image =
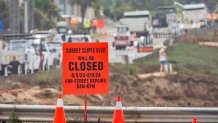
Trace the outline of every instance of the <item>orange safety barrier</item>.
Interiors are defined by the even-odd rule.
[[[138,47],[138,52],[153,52],[154,48],[152,47],[140,47],[139,49]]]

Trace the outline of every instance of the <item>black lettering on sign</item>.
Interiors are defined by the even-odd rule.
[[[105,53],[105,50],[107,49],[103,48],[96,48],[96,53]]]
[[[87,84],[87,88],[95,88],[95,84]]]
[[[78,60],[88,60],[87,56],[78,56]]]
[[[77,84],[77,88],[79,89],[80,88],[86,88],[86,84]]]
[[[94,70],[92,71],[103,70],[103,62],[79,62],[81,63],[75,62],[69,62],[69,68],[67,68],[71,71],[75,71],[73,70],[77,71],[81,71],[79,70],[83,71],[88,70],[89,71]]]
[[[80,53],[81,48],[67,48],[66,51],[66,53]]]
[[[65,79],[65,83],[73,83],[73,79]]]
[[[95,53],[95,52],[94,48],[83,48],[82,51],[82,53]]]
[[[94,56],[89,56],[89,60],[94,60]]]

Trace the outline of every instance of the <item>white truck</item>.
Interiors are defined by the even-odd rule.
[[[151,34],[152,30],[151,16],[149,11],[145,10],[143,11],[132,11],[124,12],[124,15],[122,19],[120,19],[121,26],[122,25],[123,25],[127,26],[131,34],[132,34],[136,33],[137,37],[145,36],[149,36],[147,35]]]
[[[41,60],[40,66],[43,71],[47,70],[51,70],[49,69],[53,66],[54,58],[53,53],[52,55],[51,51],[45,41],[42,40],[44,39],[34,39],[32,43],[32,45],[36,50],[38,55],[39,53],[40,57],[40,62]]]
[[[23,40],[10,40],[6,43],[4,48],[3,51],[0,52],[0,73],[6,76],[11,73],[15,74],[28,73],[32,73],[36,70],[39,70],[40,57],[39,56],[36,52],[34,48],[32,47],[30,42],[28,41],[30,40],[21,39]]]
[[[52,53],[54,57],[54,61],[53,61],[54,63],[52,64],[56,66],[57,65],[61,65],[62,63],[62,42],[63,44],[62,38],[60,34],[56,34],[52,40],[53,41],[47,41],[46,44],[47,44],[49,48],[51,53]]]
[[[40,30],[42,31],[36,30],[34,30],[31,32],[34,38],[36,38],[33,42],[33,46],[36,48],[40,49],[39,52],[39,53],[43,53],[41,55],[41,61],[43,61],[42,70],[51,70],[49,69],[56,66],[57,60],[56,62],[57,59],[59,64],[61,62],[60,57],[62,57],[57,55],[60,55],[60,51],[56,52],[57,48],[55,48],[52,46],[50,46],[54,44],[48,42],[50,42],[56,41],[55,42],[59,44],[57,44],[59,48],[58,50],[60,50],[60,47],[62,47],[62,44],[59,43],[62,42],[62,38],[60,34],[60,36],[56,36],[58,35],[56,31],[54,30]],[[55,43],[54,45],[56,45]]]
[[[64,41],[70,43],[77,42],[93,42],[90,35],[84,34],[86,35],[82,34],[69,34],[67,35],[66,36],[66,41]]]
[[[122,25],[126,25],[128,27],[131,34],[134,35],[136,34],[136,38],[138,39],[137,48],[138,52],[152,52],[153,50],[153,36],[152,31],[153,33],[152,23],[152,19],[149,11],[145,10],[143,11],[134,11],[124,12],[124,16],[121,20],[120,18],[120,22]]]

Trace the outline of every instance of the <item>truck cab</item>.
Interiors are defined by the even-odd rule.
[[[131,45],[131,41],[129,29],[127,26],[118,26],[117,29],[117,31],[115,35],[114,36],[114,41],[112,42],[112,46],[116,48],[116,50],[122,49],[126,49],[126,47]]]
[[[30,72],[33,73],[34,71],[39,69],[39,62],[40,58],[39,55],[37,55],[35,50],[34,49],[30,44],[28,40],[9,40],[5,45],[5,46],[4,50],[0,52],[1,67],[0,68],[1,74],[3,74],[7,76],[10,73],[17,74]]]

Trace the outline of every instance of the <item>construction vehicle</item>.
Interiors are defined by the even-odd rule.
[[[120,26],[117,27],[117,31],[115,35],[114,36],[114,41],[112,42],[112,46],[116,48],[116,50],[123,49],[125,50],[127,46],[130,46],[131,44],[131,36],[129,30],[130,29],[126,26],[122,26],[124,25]]]
[[[152,30],[152,21],[151,16],[149,11],[143,10],[145,11],[132,11],[124,12],[124,16],[121,20],[120,18],[120,23],[123,25],[127,26],[129,30],[130,34],[132,34],[136,33],[136,34],[138,38],[142,36],[146,36],[150,34],[151,34]]]
[[[18,39],[18,38],[15,37],[23,37],[28,35],[17,34],[15,35],[4,35],[4,37],[9,38],[13,37],[11,38],[13,39],[6,40],[5,47],[4,46],[3,51],[0,52],[0,72],[6,76],[11,73],[14,74],[29,73],[33,73],[34,71],[39,69],[40,57],[36,52],[34,48],[31,45],[31,41],[23,38]]]
[[[140,52],[153,52],[154,48],[153,47],[153,42],[151,38],[149,37],[151,36],[141,36],[138,43],[137,47],[137,51]]]

